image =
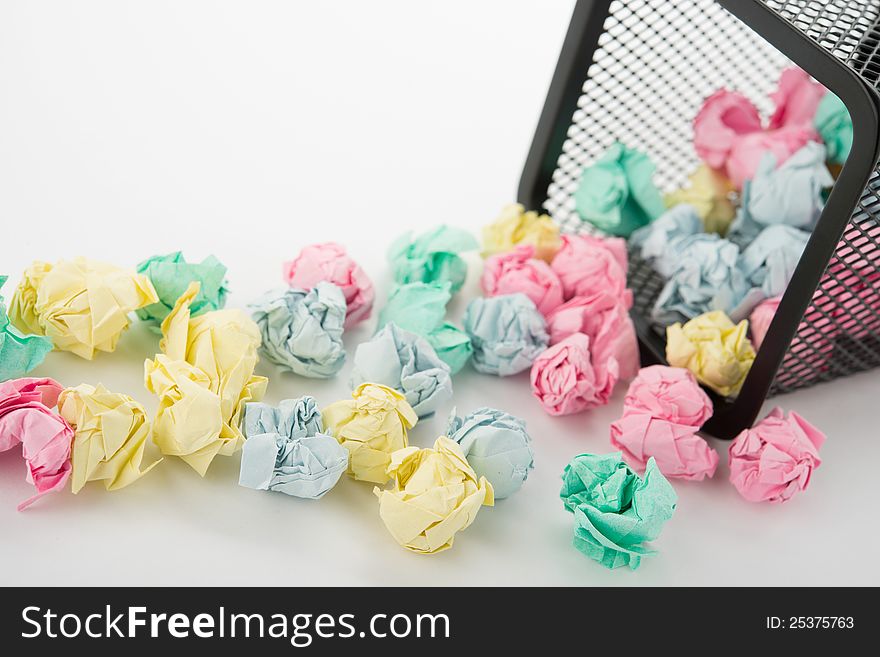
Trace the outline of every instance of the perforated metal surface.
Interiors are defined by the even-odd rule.
[[[771,111],[769,96],[788,60],[758,35],[711,0],[630,0],[613,1],[543,207],[570,233],[590,230],[576,215],[572,198],[583,167],[598,158],[616,139],[648,153],[657,167],[655,182],[666,192],[679,187],[699,162],[692,148],[692,120],[706,97],[721,87],[739,90],[755,101],[764,115]],[[775,379],[770,394],[783,392],[880,365],[880,275],[878,271],[880,228],[880,173],[875,172]],[[802,0],[797,2],[768,2],[764,3],[875,86],[880,78],[880,34],[877,24],[880,13],[880,2]],[[647,264],[631,256],[630,284],[635,293],[634,315],[646,318],[665,281]],[[662,329],[656,329],[656,339],[662,339]]]

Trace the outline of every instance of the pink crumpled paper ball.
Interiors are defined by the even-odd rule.
[[[810,124],[789,124],[777,129],[751,133],[736,139],[726,162],[726,172],[732,184],[738,189],[742,187],[744,181],[752,179],[765,153],[772,153],[775,159],[775,166],[778,167],[809,142],[818,140],[818,134]]]
[[[562,239],[562,246],[552,261],[551,267],[561,282],[565,300],[578,296],[588,296],[600,291],[610,292],[628,309],[632,306],[633,300],[632,292],[626,287],[627,267],[627,253],[625,240],[617,237],[603,238],[590,235],[564,235]]]
[[[757,108],[748,98],[739,93],[721,89],[707,98],[694,120],[693,126],[694,138],[694,147],[698,156],[710,167],[717,170],[724,170],[729,156],[736,142],[741,136],[762,131],[761,119]]]
[[[612,355],[604,361],[597,361],[592,358],[589,337],[581,333],[575,333],[543,352],[533,363],[530,374],[532,393],[550,415],[564,415],[576,413],[595,407],[607,404],[619,376],[618,363]]]
[[[546,315],[563,302],[562,285],[558,277],[546,262],[534,257],[535,250],[533,245],[519,245],[509,252],[493,255],[485,260],[484,269],[481,279],[481,285],[486,295],[490,297],[518,293],[522,293],[530,299],[542,314]]]
[[[628,311],[628,306],[611,290],[603,290],[584,296],[576,296],[558,307],[547,316],[547,326],[551,345],[557,344],[572,334],[583,333],[590,338],[594,362],[597,357],[604,361],[610,356],[614,356],[618,363],[620,379],[629,379],[635,376],[639,367],[639,353],[637,335]]]
[[[821,463],[818,452],[826,438],[824,434],[793,411],[786,418],[781,408],[776,407],[765,418],[751,428],[743,431],[733,441],[729,449],[730,481],[747,501],[779,503],[787,501],[796,493],[807,488],[813,472]]]
[[[810,75],[796,65],[782,71],[777,90],[770,95],[775,105],[775,110],[770,119],[769,125],[770,130],[789,125],[812,125],[820,102],[827,92],[825,87],[812,79]]]
[[[22,510],[47,493],[61,489],[67,481],[71,473],[70,451],[75,432],[62,417],[50,409],[56,405],[59,396],[63,389],[59,383],[50,378],[20,378],[0,383],[0,453],[22,444],[22,455],[28,469],[26,480],[35,486],[37,494],[18,505],[18,511]]]
[[[771,323],[778,309],[779,304],[781,300],[781,296],[777,296],[763,301],[752,311],[749,317],[749,326],[752,342],[756,350],[760,347],[765,337]]]
[[[654,458],[660,471],[668,477],[697,481],[714,476],[719,460],[719,454],[697,433],[698,427],[674,422],[653,416],[650,412],[638,410],[626,410],[623,416],[611,425],[611,444],[623,453],[625,460],[635,469],[644,470],[650,458]]]
[[[352,259],[348,256],[344,247],[338,243],[328,242],[304,247],[295,259],[284,263],[283,268],[283,277],[290,287],[299,289],[310,290],[319,282],[324,281],[332,283],[341,289],[347,303],[346,312],[345,328],[350,328],[370,316],[374,300],[374,290],[372,282],[363,269]]]
[[[642,369],[630,385],[625,398],[623,416],[611,425],[611,444],[622,452],[628,463],[638,469],[644,469],[652,456],[665,476],[697,481],[714,475],[720,457],[698,433],[699,428],[711,417],[713,410],[711,401],[699,385],[691,372],[685,369],[656,365]]]

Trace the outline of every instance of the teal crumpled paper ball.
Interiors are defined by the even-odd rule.
[[[585,555],[610,569],[628,565],[633,570],[638,568],[643,557],[655,554],[645,543],[658,539],[666,522],[672,518],[678,497],[668,480],[662,475],[653,458],[649,459],[644,476],[640,477],[625,464],[620,452],[602,455],[584,454],[577,456],[566,466],[562,475],[563,483],[560,495],[566,510],[574,513],[574,546]]]
[[[380,328],[391,322],[401,328],[426,338],[437,354],[450,368],[450,373],[455,374],[464,366],[471,357],[472,349],[470,338],[459,328],[444,320],[446,313],[446,305],[451,298],[450,282],[427,283],[414,282],[395,286],[390,293],[386,304],[379,314],[378,327]]]
[[[443,225],[416,237],[410,231],[396,239],[388,250],[387,256],[391,265],[393,278],[399,284],[418,282],[427,283],[449,283],[451,293],[457,292],[463,285],[467,272],[467,265],[460,254],[464,252],[477,250],[479,245],[475,237],[466,231]]]
[[[452,384],[449,366],[442,360],[426,339],[389,322],[368,341],[360,344],[355,353],[350,383],[352,390],[367,382],[382,384],[401,392],[420,419],[433,414],[440,405],[452,398]]]
[[[298,399],[283,400],[276,408],[264,403],[250,403],[246,404],[243,424],[246,438],[242,453],[239,484],[245,487],[280,492],[293,496],[308,499],[319,499],[336,485],[348,465],[348,452],[330,435],[323,433],[322,417],[314,397],[304,396]]]
[[[52,340],[46,336],[24,334],[10,323],[3,297],[0,294],[0,381],[19,378],[25,375],[39,365],[53,348]],[[8,277],[0,275],[0,289],[4,285]]]
[[[842,164],[846,161],[853,143],[853,127],[850,115],[844,103],[838,96],[829,92],[821,99],[814,116],[814,125],[826,147],[828,159],[833,163]]]
[[[501,410],[486,407],[482,407],[463,417],[457,417],[454,408],[448,421],[446,435],[459,444],[468,462],[479,477],[485,477],[493,486],[495,499],[502,499],[510,496],[521,488],[534,466],[534,456],[530,438],[523,420]]]
[[[479,372],[501,376],[513,375],[530,368],[535,359],[550,345],[544,317],[529,298],[522,293],[472,299],[465,312],[463,324],[473,346],[473,365]]]
[[[184,292],[192,281],[200,282],[200,290],[189,307],[192,316],[223,308],[228,294],[226,275],[227,269],[215,256],[209,256],[199,263],[188,263],[180,251],[164,255],[154,256],[138,264],[137,271],[149,278],[159,298],[158,302],[136,310],[139,319],[161,323],[173,308],[177,300]]]
[[[635,230],[650,223],[666,210],[661,194],[652,181],[655,168],[648,156],[616,141],[595,163],[583,169],[578,186],[574,194],[575,208],[582,220],[611,235],[627,237]]]
[[[346,355],[342,339],[346,310],[346,302],[340,287],[327,282],[319,282],[311,290],[291,289],[270,292],[249,306],[254,321],[260,329],[262,340],[260,351],[271,362],[288,371],[311,378],[328,378],[334,376],[344,365]]]

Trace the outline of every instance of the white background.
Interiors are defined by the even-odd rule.
[[[503,0],[420,2],[30,2],[0,4],[0,272],[10,274],[7,299],[29,260],[88,256],[130,266],[152,254],[183,249],[190,260],[213,253],[229,266],[230,306],[241,306],[280,281],[281,262],[312,241],[340,240],[376,281],[379,306],[390,284],[382,252],[396,234],[445,222],[478,230],[512,198],[573,3]],[[571,520],[556,496],[564,463],[581,451],[608,452],[608,425],[621,411],[622,389],[607,408],[556,420],[544,414],[530,395],[526,375],[502,381],[465,369],[454,381],[460,411],[491,404],[524,416],[535,442],[537,467],[520,493],[483,511],[450,551],[429,557],[410,554],[395,544],[379,520],[371,485],[346,480],[318,503],[238,487],[238,456],[216,459],[204,481],[181,461],[169,458],[142,480],[120,492],[106,493],[100,484],[48,497],[21,514],[14,507],[31,492],[17,453],[0,454],[0,584],[353,584],[357,585],[880,584],[877,475],[880,455],[876,415],[880,378],[875,371],[778,399],[828,432],[822,462],[807,493],[782,506],[749,505],[729,485],[725,466],[707,483],[676,483],[679,507],[656,546],[662,552],[636,572],[606,571],[571,548]],[[100,382],[155,408],[142,383],[142,361],[158,350],[156,337],[137,325],[123,337],[117,351],[90,362],[54,352],[34,374],[54,376],[67,385]],[[311,393],[324,405],[347,396],[348,366],[334,382],[280,375],[264,362],[258,371],[271,377],[267,401]],[[466,288],[449,309],[455,320],[478,290],[479,259],[474,258]],[[427,447],[443,429],[443,416],[417,425],[411,443]],[[373,319],[345,337],[350,353],[374,328]]]

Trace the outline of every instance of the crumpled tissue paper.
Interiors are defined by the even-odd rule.
[[[21,378],[0,383],[0,453],[22,444],[22,457],[27,467],[26,481],[34,485],[36,494],[19,504],[17,508],[21,511],[47,493],[59,490],[66,484],[71,472],[70,452],[74,434],[72,429],[62,417],[51,410],[56,404],[63,387],[58,382],[48,378]]]
[[[607,291],[618,297],[629,308],[632,304],[632,293],[626,288],[626,280],[628,264],[626,242],[620,238],[602,238],[590,235],[565,235],[562,239],[562,246],[550,265],[561,281],[565,301],[577,296],[588,296],[599,291]]]
[[[121,335],[130,324],[129,313],[160,300],[147,277],[115,266],[79,257],[69,261],[61,261],[55,264],[36,261],[26,270],[10,304],[9,319],[22,332],[48,336],[57,349],[71,352],[90,361],[97,351],[113,352]]]
[[[394,280],[401,285],[416,282],[429,283],[449,283],[451,293],[457,292],[464,283],[467,272],[467,264],[459,254],[479,249],[479,244],[472,234],[463,230],[443,225],[416,237],[409,231],[395,240],[388,251],[388,259],[391,265]]]
[[[22,377],[39,365],[53,348],[52,340],[42,335],[24,334],[11,324],[2,295],[0,295],[0,381]],[[0,276],[0,289],[7,280],[7,276]]]
[[[529,297],[541,313],[546,315],[563,302],[562,284],[554,270],[545,261],[534,258],[534,248],[530,245],[520,245],[509,252],[490,256],[485,260],[481,283],[484,292],[488,297],[510,294],[521,293]]]
[[[544,318],[529,298],[521,293],[487,298],[475,298],[468,305],[462,322],[473,346],[473,365],[479,372],[501,376],[513,375],[529,368],[540,353],[547,348],[549,341]]]
[[[853,143],[853,127],[851,118],[845,104],[835,94],[828,92],[819,103],[814,118],[814,125],[826,147],[828,160],[835,164],[841,165],[846,161]]]
[[[324,281],[334,284],[342,290],[346,304],[346,315],[345,328],[349,329],[370,316],[374,301],[374,288],[371,280],[366,273],[353,259],[348,256],[344,247],[336,243],[329,242],[305,246],[293,261],[284,262],[283,277],[289,286],[298,289],[311,290],[317,283]]]
[[[407,401],[420,418],[431,415],[444,403],[452,398],[452,384],[449,366],[440,358],[427,340],[416,334],[397,327],[393,322],[389,322],[370,340],[359,345],[354,356],[354,367],[350,378],[351,387],[355,388],[365,382],[379,383],[395,389],[404,395]]]
[[[191,305],[191,312],[193,316],[209,311],[223,309],[228,293],[226,277],[227,268],[215,256],[209,256],[199,263],[188,263],[182,253],[178,251],[165,255],[156,255],[138,264],[137,272],[147,277],[151,282],[158,296],[158,302],[138,309],[136,313],[139,319],[159,323],[170,313],[180,295],[184,293],[191,282],[196,281],[200,282],[200,292]]]
[[[620,452],[602,455],[582,454],[576,457],[566,466],[562,476],[563,484],[560,495],[566,509],[574,514],[574,546],[585,555],[609,569],[626,566],[633,570],[639,567],[643,557],[656,554],[645,544],[658,538],[666,522],[672,518],[677,502],[675,491],[656,466],[654,459],[649,459],[644,476],[640,478],[623,462]]]
[[[328,378],[337,374],[344,364],[346,356],[342,337],[346,315],[345,299],[341,289],[332,283],[320,281],[311,290],[289,289],[269,292],[249,306],[254,321],[259,328],[262,337],[260,351],[267,359],[285,371],[312,378]]]
[[[821,463],[818,452],[826,438],[824,434],[796,413],[791,411],[787,417],[778,406],[753,427],[745,430],[734,439],[729,450],[730,480],[742,496],[749,501],[779,503],[786,502],[798,492],[807,489],[813,472]]]
[[[143,406],[128,395],[112,392],[102,385],[81,384],[63,391],[58,400],[59,413],[74,430],[74,436],[71,457],[72,467],[72,490],[75,494],[89,481],[103,481],[106,490],[118,490],[135,482],[157,465],[162,459],[153,462],[145,468],[141,468],[146,444],[151,432],[150,423]]]
[[[647,155],[616,142],[593,164],[584,168],[574,196],[575,207],[581,219],[591,224],[606,233],[627,238],[634,230],[651,222],[666,210],[663,200],[652,180],[655,168]]]
[[[677,323],[667,327],[666,359],[670,366],[688,368],[699,381],[723,396],[734,396],[738,393],[755,358],[755,352],[747,337],[748,321],[744,320],[735,325],[722,311],[713,311],[696,317],[683,325]]]
[[[810,233],[785,225],[773,225],[764,229],[743,252],[740,261],[742,270],[752,287],[760,288],[765,298],[781,295],[785,291],[810,237]]]
[[[665,196],[665,203],[671,210],[682,203],[692,206],[702,222],[702,230],[725,236],[736,212],[732,197],[736,190],[732,184],[724,175],[702,163],[691,175],[686,186]]]
[[[548,262],[552,261],[561,244],[558,225],[547,215],[531,211],[526,212],[523,205],[516,203],[506,205],[497,220],[483,228],[483,249],[481,254],[485,257],[512,250],[516,246],[526,244],[533,246],[535,250],[535,257]]]
[[[253,489],[274,491],[306,499],[320,499],[336,485],[348,464],[348,452],[331,436],[324,433],[321,415],[314,398],[309,395],[296,399],[285,399],[276,408],[262,403],[248,403],[245,409],[244,427],[246,440],[242,448],[242,454],[239,485]]]
[[[387,528],[397,542],[406,549],[421,554],[433,554],[452,547],[456,533],[465,529],[474,521],[481,506],[494,506],[493,487],[484,477],[478,478],[464,456],[458,444],[446,437],[441,436],[435,442],[433,448],[422,449],[411,447],[394,452],[387,473],[395,480],[392,490],[373,489],[379,500],[379,514]]]
[[[652,223],[634,232],[630,239],[630,244],[640,249],[640,257],[650,262],[653,268],[665,278],[670,278],[675,270],[681,265],[680,251],[686,238],[703,233],[703,224],[695,208],[688,204],[679,204],[664,213]]]
[[[349,451],[348,474],[357,480],[384,484],[391,475],[386,471],[393,452],[407,447],[407,431],[417,424],[418,417],[403,395],[386,386],[372,383],[364,383],[352,392],[352,399],[334,403],[322,410],[323,422],[327,432],[334,436],[339,443]]]
[[[446,435],[458,444],[477,477],[485,477],[493,487],[495,499],[502,499],[510,496],[521,488],[534,464],[534,456],[529,435],[524,420],[500,410],[486,407],[482,407],[463,417],[458,417],[454,408],[447,424]]]

